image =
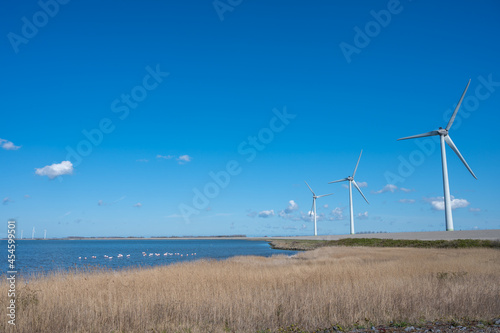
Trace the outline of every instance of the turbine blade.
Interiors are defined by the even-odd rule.
[[[313,194],[314,195],[316,194],[314,192],[308,184],[309,183],[305,182],[307,186]]]
[[[342,179],[330,182],[327,184],[335,183],[345,181],[349,180],[347,179],[349,178],[345,178],[343,179]]]
[[[329,194],[322,195],[315,197],[318,198],[328,196],[333,194],[335,193],[331,193]]]
[[[424,137],[430,136],[439,135],[439,132],[437,131],[433,131],[429,132],[421,134],[405,137],[397,139],[399,142],[399,140],[403,140],[415,138]]]
[[[445,140],[447,143],[451,148],[457,155],[469,171],[476,180],[477,178],[465,160],[454,143],[449,135],[447,135],[446,137],[445,135]]]
[[[357,163],[353,173],[352,177],[354,177],[358,166],[359,164],[359,163],[362,153],[363,150],[361,150],[360,155],[359,155]]]
[[[450,118],[449,122],[446,127],[446,130],[449,130],[451,127],[453,123],[457,113],[463,100],[470,83],[471,80],[469,79],[468,83],[457,105],[451,118]]]
[[[366,198],[357,184],[353,179],[352,183],[353,181],[353,184],[357,189],[363,197],[368,204],[369,204],[368,200]]]
[[[312,206],[310,211],[309,216],[313,215],[313,213],[315,200],[313,197],[313,201]]]

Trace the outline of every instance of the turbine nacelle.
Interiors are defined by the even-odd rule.
[[[448,130],[444,129],[440,127],[439,130],[435,131],[440,135],[444,136],[448,135]]]

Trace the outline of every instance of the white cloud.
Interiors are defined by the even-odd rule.
[[[258,213],[258,217],[263,218],[267,218],[275,215],[274,210],[266,210],[262,211]]]
[[[328,209],[329,205],[328,204],[324,204],[323,207],[323,208]]]
[[[31,196],[27,194],[23,196],[25,197],[23,198],[27,199],[31,198]]]
[[[156,158],[161,159],[171,159],[175,157],[176,156],[170,155],[162,155],[158,154],[156,157]]]
[[[179,164],[184,164],[189,162],[192,161],[192,157],[188,155],[182,155],[178,157],[177,160]]]
[[[466,206],[470,205],[470,201],[469,203],[466,199],[452,199],[451,201],[452,209],[468,207]]]
[[[185,164],[192,161],[192,157],[186,154],[187,155],[181,155],[178,157],[177,157],[174,155],[161,155],[159,154],[155,157],[158,159],[168,159],[166,160],[175,159],[178,163],[179,164]],[[146,160],[137,160],[140,161],[148,161]]]
[[[289,214],[285,213],[285,210],[283,210],[279,212],[278,216],[284,219],[292,221],[305,221],[310,222],[313,217],[313,214],[311,217],[312,212],[309,212],[305,213],[301,211],[302,212],[297,212],[295,211]],[[318,219],[320,219],[320,214],[318,214]]]
[[[139,202],[135,204],[134,203],[133,207],[137,207],[138,208],[142,207],[142,203]]]
[[[343,213],[343,209],[339,207],[336,207],[335,209],[330,212],[330,215],[333,220],[342,220],[344,218]]]
[[[397,191],[398,187],[392,184],[387,184],[380,190],[372,192],[375,194],[379,194],[388,192],[395,193],[393,192]]]
[[[402,203],[414,203],[417,202],[413,199],[400,199],[399,202]]]
[[[436,197],[434,198],[425,198],[424,200],[430,203],[433,210],[444,210],[444,197]],[[467,206],[471,204],[465,199],[458,199],[451,196],[451,209],[454,209],[467,207]]]
[[[5,197],[2,201],[3,206],[4,205],[6,205],[10,202],[12,202],[12,201],[9,197]]]
[[[401,187],[400,190],[406,193],[408,193],[414,191],[413,189],[409,189]]]
[[[288,207],[283,211],[287,214],[293,213],[291,212],[296,211],[300,208],[299,207],[298,205],[294,200],[290,200],[289,203]]]
[[[0,138],[0,147],[6,150],[17,150],[21,148],[21,146],[17,146],[13,144],[13,142],[3,139]]]
[[[471,208],[473,207],[469,208],[469,211],[472,212],[481,212],[481,209],[479,208]]]
[[[363,213],[358,213],[357,217],[360,219],[364,219],[368,218],[368,212],[366,211]]]
[[[73,166],[71,162],[69,161],[62,161],[61,163],[57,164],[53,164],[49,166],[46,166],[42,168],[36,168],[35,174],[42,176],[47,176],[51,179],[53,179],[59,176],[64,175],[68,175],[73,173]]]

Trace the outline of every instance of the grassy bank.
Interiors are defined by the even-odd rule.
[[[355,246],[378,247],[402,247],[425,248],[453,248],[457,249],[462,248],[493,248],[500,249],[500,241],[468,239],[450,240],[433,240],[435,241],[415,240],[385,239],[369,238],[346,238],[338,240],[295,240],[291,239],[275,240],[268,241],[272,248],[286,250],[299,250],[304,251],[316,249],[321,247],[342,246]]]
[[[338,325],[342,327],[367,326],[391,323],[417,323],[422,321],[439,319],[460,321],[466,318],[490,320],[500,314],[500,287],[498,283],[500,260],[497,249],[456,249],[374,248],[336,247],[304,252],[292,257],[238,257],[223,261],[200,261],[146,269],[137,269],[117,272],[96,270],[88,272],[57,273],[47,277],[38,277],[27,284],[17,280],[17,326],[13,331],[4,319],[0,324],[0,331],[7,332],[266,332],[276,332],[281,328],[299,327],[307,332]],[[6,310],[8,286],[4,278],[0,283],[0,307]]]

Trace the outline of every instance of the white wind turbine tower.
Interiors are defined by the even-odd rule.
[[[355,234],[354,225],[353,211],[352,190],[352,186],[353,184],[368,204],[370,203],[368,201],[357,184],[354,179],[354,178],[361,156],[363,150],[362,149],[352,176],[349,176],[343,179],[338,180],[330,182],[328,184],[345,181],[349,181],[349,195],[350,217],[350,234]]]
[[[332,195],[333,193],[322,195],[317,196],[308,184],[309,183],[305,182],[308,187],[312,193],[313,195],[313,202],[311,212],[313,212],[314,216],[314,235],[317,236],[317,222],[316,205],[316,199],[322,197]]]
[[[21,230],[21,236],[20,238],[22,241],[23,237],[23,230]]]
[[[46,235],[47,231],[48,230],[44,229],[44,241],[46,239]]]
[[[475,179],[477,178],[459,151],[451,139],[448,133],[453,123],[468,88],[470,83],[470,79],[448,123],[445,129],[441,128],[441,127],[437,130],[417,135],[415,135],[398,139],[398,140],[402,140],[423,137],[439,135],[440,139],[443,178],[444,198],[446,226],[447,231],[454,231],[453,222],[451,204],[448,175],[445,145],[445,141],[457,155]]]
[[[32,241],[34,239],[35,229],[35,227],[33,227],[32,234]]]

